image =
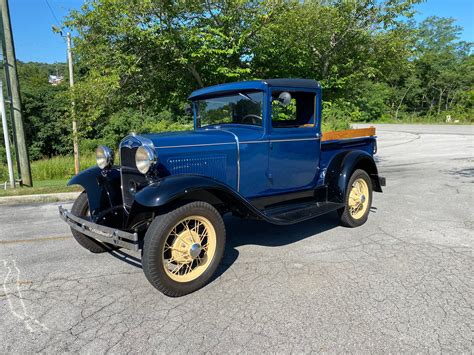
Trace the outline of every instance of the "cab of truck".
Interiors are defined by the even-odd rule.
[[[233,181],[225,181],[241,194],[252,201],[260,207],[280,199],[291,200],[306,190],[310,191],[326,184],[325,174],[333,157],[351,147],[372,156],[376,149],[375,130],[352,130],[346,133],[344,140],[332,139],[326,134],[327,139],[321,134],[322,120],[322,89],[317,81],[304,79],[269,79],[267,80],[224,84],[210,87],[195,91],[189,96],[192,102],[195,122],[195,130],[208,132],[214,130],[230,133],[235,137],[239,164],[235,164],[237,178]],[[380,189],[375,170],[371,169],[374,185]]]

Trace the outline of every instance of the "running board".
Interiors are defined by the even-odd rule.
[[[263,213],[267,219],[277,224],[291,224],[296,223],[316,217],[336,210],[345,206],[343,205],[345,204],[329,202],[311,202],[309,203],[301,203],[288,205],[264,210]]]

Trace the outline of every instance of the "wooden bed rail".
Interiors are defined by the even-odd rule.
[[[339,131],[334,131],[324,132],[322,135],[322,141],[328,141],[346,139],[355,138],[360,137],[375,136],[375,127],[370,127],[368,128],[354,129]]]

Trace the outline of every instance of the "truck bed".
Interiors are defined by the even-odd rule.
[[[375,127],[370,127],[368,128],[356,129],[352,129],[340,131],[334,131],[324,132],[322,136],[322,141],[332,141],[336,140],[356,138],[363,137],[371,137],[375,136]]]
[[[376,150],[376,141],[375,130],[374,126],[369,128],[357,129],[338,131],[324,132],[322,138],[320,162],[320,168],[323,169],[327,168],[328,164],[335,155],[348,150],[359,150],[364,151],[371,155],[373,155]]]

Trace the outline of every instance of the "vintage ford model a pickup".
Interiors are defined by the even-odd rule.
[[[316,81],[300,79],[270,79],[219,85],[198,90],[189,97],[194,118],[194,131],[126,136],[119,145],[120,166],[114,165],[114,153],[104,145],[97,149],[97,166],[84,171],[72,178],[69,184],[81,184],[84,189],[69,212],[60,206],[60,216],[70,225],[73,235],[80,245],[95,253],[121,248],[141,250],[143,270],[151,284],[166,295],[179,296],[195,291],[207,283],[215,272],[224,252],[225,228],[222,216],[229,212],[241,217],[259,219],[279,225],[295,223],[337,210],[342,225],[349,227],[361,226],[367,220],[372,201],[372,191],[382,192],[385,180],[379,176],[373,157],[377,148],[374,128],[321,134],[321,87]]]

